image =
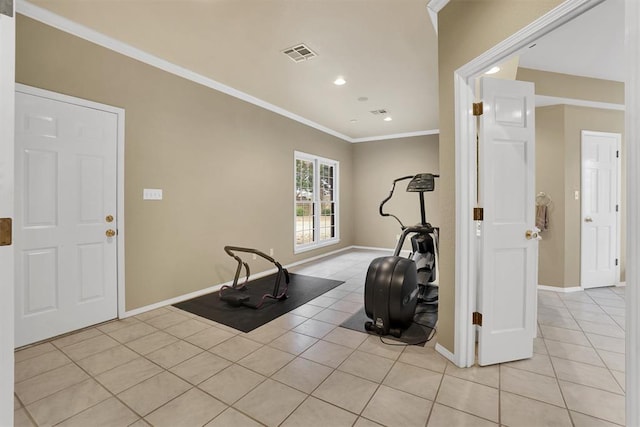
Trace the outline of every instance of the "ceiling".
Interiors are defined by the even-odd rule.
[[[35,5],[145,52],[196,73],[202,77],[229,87],[236,94],[351,142],[438,132],[438,94],[437,37],[427,10],[427,0],[119,0],[33,0],[21,4]],[[607,1],[537,41],[536,45],[520,56],[519,66],[536,69],[620,81],[623,77],[624,0]],[[285,49],[303,43],[318,55],[314,58],[296,63],[282,53]],[[332,83],[340,75],[347,83],[339,87]],[[380,109],[386,110],[387,114],[371,114]]]
[[[426,0],[125,0],[36,0],[31,3],[125,43],[226,85],[334,131],[350,140],[380,136],[438,130],[437,37],[429,16]],[[282,53],[285,49],[304,42],[318,57],[297,63]],[[337,87],[332,81],[342,75],[347,83]],[[369,111],[385,109],[388,114],[374,115]],[[393,121],[382,121],[387,115]]]
[[[624,78],[624,0],[607,0],[602,3],[538,40],[533,48],[528,49],[520,58],[520,67],[535,69],[622,82]]]

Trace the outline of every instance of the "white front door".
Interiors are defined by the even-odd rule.
[[[587,131],[582,131],[582,175],[581,190],[582,194],[581,217],[581,284],[583,288],[587,288],[613,285],[619,282],[619,267],[618,263],[619,241],[619,216],[620,146],[621,134]]]
[[[484,111],[480,117],[479,148],[479,199],[484,211],[480,240],[478,299],[478,310],[482,315],[482,324],[479,328],[478,362],[481,366],[532,357],[533,339],[536,333],[537,241],[534,229],[535,221],[535,182],[534,178],[535,156],[535,125],[534,84],[526,82],[481,78],[480,88]]]
[[[17,347],[117,317],[117,298],[116,173],[118,123],[116,114],[55,99],[41,91],[34,94],[17,91],[15,116],[16,160],[16,272],[15,314]]]

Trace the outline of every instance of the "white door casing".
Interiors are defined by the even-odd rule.
[[[479,269],[478,310],[482,315],[482,325],[479,329],[478,352],[478,364],[486,365],[532,357],[533,351],[533,339],[536,333],[537,241],[535,229],[535,111],[533,83],[482,77],[479,82],[484,113],[480,116],[479,145],[479,201],[484,210],[480,240]]]
[[[117,179],[118,117],[114,112],[74,104],[72,99],[58,100],[43,91],[34,94],[19,90],[16,94],[16,219],[16,291],[15,295],[16,347],[118,317],[117,236],[107,237],[108,230],[117,231]]]
[[[15,29],[15,14],[5,15],[0,12],[0,218],[14,218],[14,97]],[[14,311],[14,291],[13,287],[14,279],[14,245],[0,246],[0,426],[14,426],[14,420]]]
[[[620,148],[621,134],[587,131],[582,130],[581,135],[581,195],[581,270],[580,281],[583,288],[610,286],[619,282],[619,245],[620,165]]]

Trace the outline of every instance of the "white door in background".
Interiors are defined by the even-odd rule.
[[[621,134],[587,131],[582,131],[582,173],[581,190],[582,194],[581,215],[581,284],[583,288],[610,286],[619,282],[619,266],[618,256],[619,252],[620,178],[620,148]]]
[[[533,357],[533,339],[536,333],[537,277],[537,255],[538,245],[535,230],[535,125],[534,84],[527,82],[481,78],[480,89],[484,112],[480,117],[479,147],[479,191],[480,203],[484,210],[480,241],[478,297],[478,310],[482,315],[482,324],[479,328],[478,347],[478,364],[486,365]]]
[[[116,114],[54,99],[43,91],[17,91],[15,116],[16,196],[16,253],[15,288],[16,347],[24,345],[117,317],[117,292],[116,179],[118,123]]]

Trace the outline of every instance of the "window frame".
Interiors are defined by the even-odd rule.
[[[303,152],[299,151],[294,151],[293,172],[293,236],[294,254],[300,253],[336,244],[340,242],[339,211],[339,189],[340,185],[339,168],[339,161]],[[334,236],[328,239],[320,240],[321,225],[320,221],[314,221],[313,229],[314,241],[310,243],[297,244],[297,202],[297,164],[298,160],[313,162],[313,198],[312,202],[314,218],[320,218],[322,202],[320,195],[321,190],[320,185],[320,165],[327,165],[333,167],[333,198],[332,202],[334,206],[333,219]]]

